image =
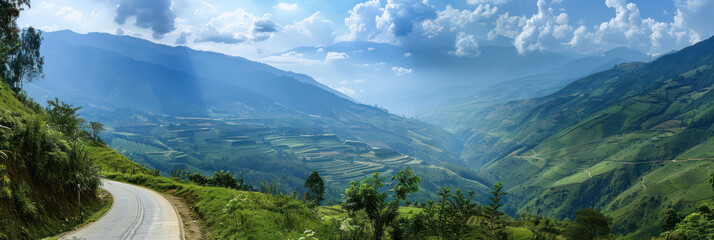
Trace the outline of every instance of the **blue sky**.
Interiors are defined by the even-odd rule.
[[[714,12],[714,0],[463,0],[457,1],[429,0],[337,1],[315,0],[250,1],[242,0],[150,0],[34,0],[31,9],[24,13],[19,22],[21,26],[33,26],[48,30],[70,29],[79,32],[102,32],[131,35],[170,45],[184,45],[198,49],[216,51],[256,59],[301,46],[319,46],[341,41],[372,41],[389,43],[402,46],[408,49],[428,45],[450,48],[454,54],[466,57],[478,55],[479,44],[487,43],[489,39],[506,38],[521,52],[544,51],[566,51],[584,53],[625,46],[652,54],[662,53],[681,48],[709,37],[714,33],[714,25],[709,23],[708,13]]]

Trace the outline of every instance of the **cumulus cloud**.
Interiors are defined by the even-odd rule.
[[[349,56],[347,53],[341,52],[328,52],[325,57],[325,60],[328,61],[340,60],[349,58]]]
[[[208,24],[202,26],[197,35],[196,42],[209,42],[224,43],[228,44],[244,42],[249,40],[255,42],[263,41],[272,37],[275,33],[279,31],[280,27],[271,20],[269,14],[259,17],[251,14],[239,8],[232,12],[226,12],[210,20]]]
[[[521,32],[514,38],[514,44],[519,53],[532,52],[530,51],[543,50],[552,47],[559,47],[566,40],[571,39],[572,30],[572,26],[568,25],[568,16],[565,12],[555,15],[553,9],[547,6],[545,0],[540,0],[537,2],[538,12],[526,20]]]
[[[124,24],[128,18],[133,17],[136,19],[134,24],[138,27],[152,30],[154,38],[161,39],[167,33],[172,32],[175,28],[175,20],[176,16],[171,6],[171,0],[153,0],[149,1],[145,0],[119,0],[114,21],[120,25]]]
[[[278,4],[273,8],[284,10],[294,10],[298,8],[298,5],[294,3],[284,3],[282,2]]]
[[[464,32],[460,32],[457,36],[454,49],[450,54],[461,57],[475,57],[481,54],[479,47],[474,35],[468,34]]]
[[[179,45],[183,45],[187,43],[188,42],[187,39],[190,34],[189,32],[182,32],[178,38],[176,39],[175,44]]]
[[[359,3],[349,11],[349,15],[345,20],[345,24],[348,29],[348,34],[338,37],[338,40],[362,40],[382,42],[396,42],[398,37],[403,37],[408,35],[413,32],[415,25],[420,24],[423,20],[435,17],[436,12],[433,6],[429,5],[427,1],[419,0],[387,0],[383,6],[380,0],[370,0],[370,1]]]
[[[509,16],[508,12],[504,13],[506,14],[500,15],[496,21],[495,26],[488,34],[488,39],[493,39],[500,35],[510,38],[514,38],[519,35],[522,29],[526,22],[527,18],[524,16]]]
[[[407,68],[394,66],[391,70],[393,71],[396,76],[404,76],[404,75],[412,73],[414,71],[410,68]]]
[[[438,10],[436,19],[429,19],[422,22],[422,26],[425,30],[425,34],[429,37],[434,37],[443,31],[446,26],[450,32],[462,30],[466,27],[466,25],[482,19],[490,18],[495,15],[499,8],[488,4],[480,4],[474,11],[454,9],[451,5],[447,5],[445,10],[439,11]]]
[[[285,30],[293,30],[304,35],[308,37],[328,38],[333,32],[332,28],[333,22],[326,18],[318,11],[310,16],[304,19],[297,21],[292,24],[285,26]]]
[[[670,22],[658,21],[651,18],[642,17],[636,4],[625,0],[604,0],[604,5],[615,11],[613,17],[592,27],[570,25],[568,14],[564,12],[556,13],[545,0],[537,1],[538,12],[529,17],[523,16],[511,16],[508,12],[498,17],[493,28],[488,34],[488,39],[493,39],[499,36],[503,36],[514,39],[514,45],[520,53],[550,49],[566,49],[583,52],[600,51],[622,46],[653,54],[660,53],[688,46],[714,34],[714,27],[710,23],[711,14],[714,10],[714,2],[705,0],[675,0],[676,14]]]
[[[607,21],[603,22],[591,29],[581,26],[575,30],[573,38],[567,44],[575,49],[600,48],[610,48],[620,46],[625,46],[649,53],[662,53],[670,50],[684,47],[702,40],[702,34],[711,34],[714,29],[709,20],[711,14],[714,10],[714,5],[711,1],[691,0],[676,2],[677,12],[672,22],[662,22],[649,18],[641,17],[639,9],[636,4],[622,0],[605,0],[606,6],[615,10],[615,16]],[[708,26],[702,28],[698,26]]]

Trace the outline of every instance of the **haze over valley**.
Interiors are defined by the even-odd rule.
[[[706,17],[714,8],[714,0],[658,1],[494,1],[490,0],[446,1],[375,0],[338,2],[182,1],[30,1],[0,0],[8,20],[2,20],[0,61],[0,213],[8,217],[0,222],[0,239],[93,238],[149,239],[161,235],[176,239],[706,239],[714,237],[714,39],[714,27]]]

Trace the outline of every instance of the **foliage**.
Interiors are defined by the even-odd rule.
[[[99,135],[99,133],[105,130],[104,126],[102,123],[98,122],[90,121],[88,126],[91,132],[92,136],[92,137],[95,141],[100,142],[101,140],[98,135]]]
[[[499,212],[499,210],[502,206],[501,201],[503,200],[503,196],[507,194],[502,192],[503,188],[503,184],[499,182],[491,188],[491,192],[492,196],[488,198],[491,201],[488,206],[485,213],[485,221],[483,222],[487,237],[490,239],[505,239],[505,226],[501,219],[503,213]]]
[[[241,186],[238,185],[238,183],[235,178],[230,172],[231,171],[225,171],[225,173],[222,169],[220,172],[214,172],[214,175],[208,179],[209,184],[216,186],[234,189],[239,189]]]
[[[687,215],[672,228],[667,229],[660,235],[658,239],[669,240],[692,239],[710,239],[714,238],[714,212],[711,210],[714,206],[714,202],[708,201],[701,204],[697,209],[698,210]],[[680,215],[675,212],[674,214]]]
[[[70,138],[77,137],[82,125],[84,121],[82,118],[79,118],[79,114],[76,112],[82,107],[74,107],[71,105],[59,100],[57,97],[54,101],[47,101],[48,105],[46,109],[47,114],[50,125],[51,125]]]
[[[455,239],[474,238],[480,235],[473,228],[473,224],[468,223],[480,213],[478,209],[478,205],[472,201],[475,193],[471,192],[464,194],[458,189],[453,194],[449,188],[445,187],[439,193],[439,198],[437,202],[432,201],[428,202],[424,211],[418,214],[415,218],[412,230],[418,235],[422,236],[425,234],[437,236],[443,239]]]
[[[602,239],[607,238],[610,234],[610,228],[612,220],[611,218],[606,216],[600,212],[591,208],[580,210],[576,211],[576,218],[573,224],[566,229],[564,234],[567,239],[580,240]]]
[[[323,196],[325,191],[324,181],[320,176],[317,171],[313,171],[308,177],[305,182],[304,187],[308,189],[305,194],[306,200],[314,203],[318,205],[324,200]]]
[[[3,80],[16,92],[20,92],[23,88],[23,82],[31,82],[38,78],[43,77],[43,69],[44,59],[40,53],[40,48],[42,40],[41,31],[29,26],[29,28],[23,29],[20,35],[19,40],[15,46],[10,48],[7,54],[8,57],[7,64],[0,65],[0,73],[2,73]]]
[[[372,177],[366,178],[360,182],[351,182],[349,188],[345,190],[344,199],[345,199],[344,208],[354,216],[357,211],[364,210],[372,226],[374,239],[379,240],[383,237],[386,226],[397,218],[398,214],[399,201],[404,200],[412,193],[419,189],[418,184],[422,180],[409,169],[403,169],[390,179],[395,187],[388,192],[393,192],[392,196],[388,196],[386,192],[379,192],[385,183],[385,179],[378,173],[374,173]],[[387,201],[388,197],[391,197],[392,201]]]
[[[679,214],[673,209],[668,209],[665,214],[665,216],[660,219],[660,225],[663,231],[669,231],[675,228],[677,224],[681,221]]]

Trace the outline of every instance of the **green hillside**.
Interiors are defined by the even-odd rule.
[[[574,218],[575,210],[590,207],[604,210],[615,218],[614,231],[621,234],[636,232],[635,238],[659,233],[658,220],[669,207],[682,209],[694,203],[714,197],[714,193],[708,181],[714,165],[712,150],[714,142],[714,50],[714,39],[709,39],[647,64],[641,63],[621,64],[612,69],[583,78],[546,97],[497,105],[456,133],[467,143],[462,157],[480,169],[483,176],[493,181],[503,181],[512,193],[507,206],[515,213],[527,212],[559,218]]]
[[[4,83],[0,83],[0,216],[0,239],[37,239],[70,230],[86,220],[80,216],[77,204],[77,184],[81,185],[83,206],[82,213],[88,216],[101,209],[103,202],[98,196],[99,181],[90,159],[86,157],[87,149],[81,141],[68,136],[52,127],[53,121],[46,117],[47,113],[31,100],[14,92]]]
[[[311,171],[316,170],[325,178],[327,189],[326,201],[339,202],[344,189],[350,181],[359,180],[376,172],[390,173],[409,167],[423,177],[425,186],[422,191],[416,194],[417,198],[432,199],[441,186],[458,187],[483,194],[488,191],[482,179],[461,175],[425,160],[404,154],[387,147],[375,147],[368,143],[356,140],[346,140],[335,134],[308,134],[316,132],[300,127],[301,122],[297,120],[289,122],[285,119],[273,118],[226,119],[220,118],[185,118],[135,112],[131,117],[136,122],[113,121],[106,133],[102,135],[107,144],[120,153],[143,165],[168,173],[175,169],[184,169],[210,176],[214,171],[229,170],[248,185],[256,187],[265,182],[274,181],[286,191],[302,188],[304,180]],[[445,150],[437,149],[425,143],[433,140],[410,130],[404,137],[413,138],[414,145],[420,145],[425,149],[443,154]],[[388,140],[388,133],[383,140]]]

